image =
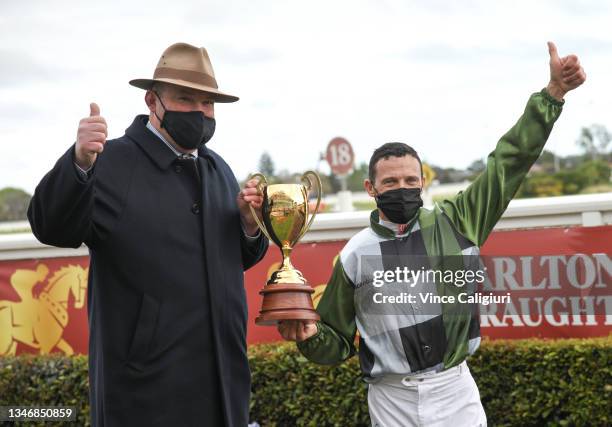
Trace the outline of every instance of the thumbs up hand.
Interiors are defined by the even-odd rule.
[[[565,94],[583,84],[586,79],[586,75],[576,55],[570,55],[563,57],[559,57],[556,46],[553,42],[548,42],[548,46],[550,58],[550,80],[547,89],[550,94],[558,100],[562,100]]]
[[[91,168],[95,162],[98,154],[103,151],[107,135],[107,125],[105,119],[100,114],[100,107],[95,103],[90,103],[90,116],[80,120],[77,135],[77,140],[75,150],[75,159],[78,166],[85,170]]]

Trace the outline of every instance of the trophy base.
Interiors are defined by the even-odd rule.
[[[314,309],[311,296],[314,291],[309,285],[301,284],[273,284],[265,286],[260,292],[263,297],[263,301],[259,316],[255,320],[256,324],[262,326],[275,326],[279,321],[286,320],[308,320],[317,321],[321,318]]]

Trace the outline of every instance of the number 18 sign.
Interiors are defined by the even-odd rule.
[[[335,137],[329,143],[326,152],[326,159],[330,166],[333,174],[340,176],[348,174],[353,167],[354,161],[354,153],[351,145],[345,138],[339,137]]]

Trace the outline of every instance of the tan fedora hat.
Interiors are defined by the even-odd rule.
[[[146,90],[151,89],[154,82],[162,82],[203,91],[214,95],[214,102],[226,103],[238,101],[238,97],[224,93],[218,90],[218,86],[209,56],[205,48],[200,48],[184,43],[176,43],[167,48],[163,53],[157,65],[152,79],[133,79],[129,83],[134,86]]]

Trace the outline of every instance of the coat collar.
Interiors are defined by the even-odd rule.
[[[135,141],[140,147],[151,159],[159,168],[163,170],[168,169],[177,158],[176,154],[171,150],[152,132],[146,126],[148,119],[148,115],[137,115],[130,126],[126,130],[126,136]],[[206,146],[201,146],[198,151],[198,157],[204,158],[212,167],[216,169],[216,163],[210,151]]]

